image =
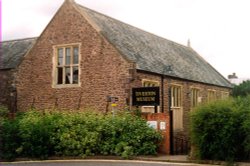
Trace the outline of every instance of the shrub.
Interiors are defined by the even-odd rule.
[[[57,124],[55,124],[56,128],[56,132],[53,133],[52,137],[52,141],[55,146],[55,152],[57,155],[70,156],[80,156],[93,155],[97,153],[98,151],[98,145],[100,141],[100,134],[97,129],[101,126],[100,121],[101,115],[97,116],[95,113],[83,112],[74,113],[72,112],[68,112],[70,113],[65,113],[61,115],[62,117],[58,119]]]
[[[101,145],[100,143],[101,154],[112,154],[125,156],[129,154],[139,155],[156,154],[157,146],[159,142],[162,138],[161,134],[148,126],[145,120],[137,116],[133,116],[127,113],[119,113],[114,119],[111,115],[105,116],[104,124],[102,128],[103,132],[102,133]],[[107,138],[113,138],[111,139],[105,139]]]
[[[3,119],[1,122],[1,129],[0,136],[1,140],[0,159],[3,158],[3,159],[12,160],[16,158],[18,156],[16,150],[17,149],[20,142],[20,140],[18,134],[17,135],[18,129],[18,119],[12,120]]]
[[[206,104],[196,108],[191,114],[191,139],[193,144],[197,149],[196,153],[196,157],[202,159],[223,160],[230,161],[246,159],[249,155],[250,149],[246,149],[249,147],[250,133],[249,120],[250,114],[250,110],[249,99],[242,98],[233,99],[223,100],[211,103]]]
[[[18,131],[18,136],[20,137],[21,143],[17,150],[17,152],[20,156],[27,157],[37,157],[43,159],[47,158],[49,155],[53,154],[53,147],[51,142],[50,137],[55,130],[54,129],[54,116],[49,113],[45,112],[44,113],[33,110],[32,110],[25,112],[22,116],[18,121],[19,130]]]
[[[157,146],[161,139],[161,134],[148,126],[145,120],[127,113],[118,113],[114,116],[110,114],[105,115],[94,112],[73,112],[45,111],[41,112],[34,109],[16,116],[18,117],[14,120],[6,120],[3,124],[4,133],[3,135],[5,155],[1,156],[2,158],[9,159],[17,157],[34,157],[44,159],[50,156],[56,155],[59,156],[81,156],[83,157],[96,154],[111,155],[116,155],[128,158],[134,155],[145,154],[156,154]]]
[[[197,146],[199,150],[199,154],[201,159],[220,159],[218,160],[224,159],[231,158],[235,150],[233,144],[233,138],[231,138],[231,133],[235,132],[234,119],[233,119],[231,107],[232,103],[223,101],[219,101],[221,102],[212,103],[202,107],[198,107],[192,115],[192,139],[193,143]]]
[[[250,114],[249,111],[246,115],[245,113],[244,119],[245,119],[242,124],[241,129],[241,130],[243,133],[244,137],[244,141],[242,142],[242,146],[244,147],[240,154],[243,156],[241,157],[245,157],[242,159],[248,159],[249,161],[250,157]]]
[[[8,116],[9,111],[8,108],[2,105],[0,105],[0,120],[3,120],[3,118],[7,118]]]
[[[242,143],[243,149],[240,154],[245,159],[250,159],[250,95],[249,95],[246,97],[237,98],[237,100],[239,112],[237,117],[238,119],[241,123],[239,130],[241,134],[244,138],[244,141]]]

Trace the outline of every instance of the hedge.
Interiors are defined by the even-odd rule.
[[[197,107],[191,114],[191,139],[192,143],[196,150],[194,156],[200,159],[221,160],[231,161],[240,160],[249,160],[250,158],[250,96],[244,98],[240,98],[242,97],[232,99],[216,101],[217,102],[210,103]]]
[[[91,155],[115,155],[127,158],[138,155],[156,154],[158,145],[162,138],[161,134],[157,131],[149,127],[144,119],[133,115],[127,112],[120,112],[113,117],[111,114],[105,115],[99,113],[87,111],[82,112],[76,111],[66,111],[62,112],[53,110],[49,111],[43,111],[32,110],[19,114],[15,119],[11,120],[5,118],[2,122],[1,133],[3,154],[1,154],[0,158],[5,159],[14,159],[18,157],[26,157],[46,159],[51,156],[68,156],[83,157]]]

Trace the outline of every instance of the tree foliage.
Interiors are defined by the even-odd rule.
[[[248,81],[244,81],[239,85],[234,86],[232,93],[233,96],[235,97],[240,96],[244,96],[242,97],[249,95],[250,93],[250,80],[246,80]]]

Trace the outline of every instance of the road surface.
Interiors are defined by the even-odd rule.
[[[48,161],[32,161],[16,162],[4,163],[0,163],[1,166],[208,166],[210,165],[187,163],[179,163],[161,162],[156,162],[144,161],[122,160],[72,160],[68,161],[64,160],[65,161],[60,160],[56,161],[50,161],[52,160]]]

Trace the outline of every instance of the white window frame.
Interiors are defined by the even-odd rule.
[[[80,77],[81,72],[80,68],[81,58],[81,44],[79,43],[69,43],[71,44],[67,44],[57,45],[53,46],[53,57],[52,62],[53,62],[52,81],[52,88],[66,88],[75,87],[79,87],[81,86]],[[58,84],[58,70],[57,72],[58,66],[59,68],[58,61],[58,51],[61,47],[63,50],[63,64],[59,66],[61,66],[63,71],[62,78],[62,84]],[[78,64],[74,64],[72,63],[73,57],[73,48],[74,48],[77,47],[78,49]],[[73,69],[74,67],[78,67],[78,83],[73,83]],[[66,58],[66,48],[70,48],[71,62],[70,64],[65,64]],[[66,84],[66,70],[65,72],[66,68],[70,68],[70,77],[69,79],[70,81],[71,82]]]
[[[211,102],[216,100],[216,90],[212,89],[208,89],[207,94],[207,102]]]
[[[182,85],[173,83],[173,84],[170,85],[171,91],[171,108],[173,115],[173,130],[176,131],[183,131],[183,113],[184,115],[183,108],[183,87]]]

